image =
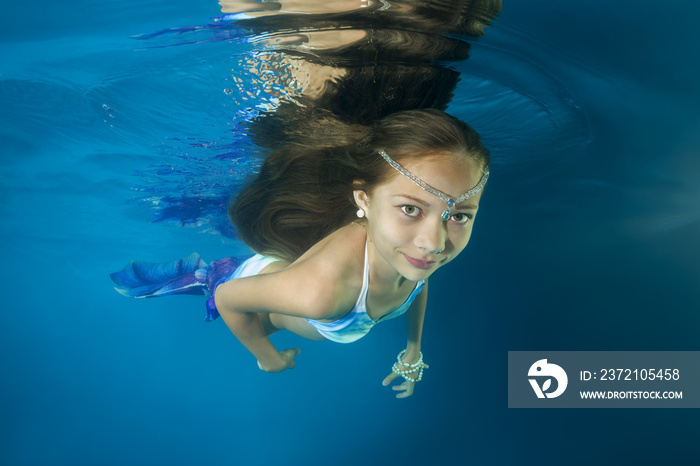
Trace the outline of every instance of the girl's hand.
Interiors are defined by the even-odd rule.
[[[408,397],[412,395],[414,390],[415,382],[411,382],[404,380],[402,384],[392,386],[393,391],[401,391],[396,396],[396,398],[404,398]],[[398,377],[402,377],[397,374],[392,373],[384,379],[382,383],[383,386],[388,386],[392,381]]]
[[[272,373],[281,372],[287,369],[293,369],[295,366],[295,362],[294,357],[300,353],[300,349],[296,348],[291,349],[286,349],[279,352],[280,360],[275,363],[263,365],[259,360],[258,363],[258,367],[262,370],[266,372]]]
[[[404,382],[400,384],[392,386],[393,391],[401,391],[396,396],[396,398],[404,398],[408,397],[412,395],[414,390],[415,382],[411,381],[411,379],[415,379],[417,373],[407,375],[408,381],[407,379],[393,372],[383,380],[382,385],[387,386],[394,380],[398,377],[404,378]],[[401,365],[399,367],[402,371],[409,368],[405,366]],[[422,368],[429,368],[428,364],[424,364]]]
[[[392,390],[401,392],[396,395],[397,398],[406,398],[413,394],[415,383],[421,380],[424,369],[430,368],[423,361],[423,356],[419,350],[417,355],[414,354],[409,360],[416,361],[413,363],[408,363],[402,358],[406,353],[406,349],[399,354],[396,362],[392,367],[392,373],[387,376],[382,382],[383,386],[387,386],[398,377],[402,377],[404,379],[403,383],[393,386]]]

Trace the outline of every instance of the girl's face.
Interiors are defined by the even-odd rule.
[[[388,167],[391,172],[387,180],[375,188],[371,196],[363,191],[354,191],[355,199],[359,207],[365,211],[369,238],[381,261],[407,280],[416,281],[427,279],[433,272],[456,257],[466,246],[470,238],[480,198],[481,192],[450,209],[451,215],[446,222],[440,217],[447,207],[444,201],[426,191],[398,172]],[[457,197],[468,191],[479,183],[482,173],[471,159],[459,160],[449,155],[431,155],[404,160],[401,165],[429,185],[452,197]]]

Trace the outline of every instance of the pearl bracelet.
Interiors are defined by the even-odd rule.
[[[399,354],[397,358],[398,363],[410,368],[415,368],[420,366],[423,365],[423,357],[422,352],[418,352],[420,356],[419,359],[416,363],[412,364],[406,363],[402,361],[402,357],[403,357],[406,351],[407,350],[402,350]]]
[[[402,350],[397,357],[397,362],[392,367],[392,372],[403,377],[407,381],[416,383],[422,379],[423,369],[429,367],[423,361],[423,357],[422,352],[419,352],[420,356],[419,360],[415,363],[411,364],[405,363],[401,360],[406,351],[407,350]],[[416,373],[417,371],[418,375],[415,379],[407,376]],[[400,365],[409,368],[407,369],[401,369]]]

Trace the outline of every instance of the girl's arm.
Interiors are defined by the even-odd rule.
[[[403,360],[408,363],[414,363],[418,361],[420,357],[421,347],[421,342],[424,318],[427,304],[428,288],[428,283],[426,282],[421,292],[416,298],[414,302],[406,313],[407,319],[407,345],[406,352],[403,357]]]
[[[261,369],[270,372],[279,372],[294,367],[294,357],[298,352],[298,348],[286,353],[287,358],[274,347],[263,327],[260,317],[254,313],[246,313],[239,309],[229,300],[222,297],[236,291],[234,286],[223,287],[227,284],[222,284],[217,290],[215,297],[216,305],[222,318],[230,330],[237,338],[256,358]]]
[[[402,361],[408,364],[412,364],[418,362],[421,356],[421,342],[424,318],[426,309],[428,292],[428,285],[427,281],[421,292],[416,298],[406,313],[407,323],[407,346],[405,352],[402,357]],[[392,388],[402,393],[397,394],[397,398],[404,398],[412,395],[416,383],[406,381],[403,383]],[[383,385],[388,385],[400,375],[393,372],[383,380]],[[403,365],[402,370],[409,369]],[[427,368],[427,365],[422,366]]]
[[[215,292],[215,304],[223,320],[238,339],[256,358],[261,369],[270,372],[277,372],[294,367],[294,356],[299,353],[297,349],[278,352],[269,339],[257,313],[274,313],[304,318],[317,319],[327,318],[335,312],[341,299],[335,292],[337,279],[332,273],[319,273],[318,267],[310,262],[293,266],[282,271],[232,280],[220,285]]]

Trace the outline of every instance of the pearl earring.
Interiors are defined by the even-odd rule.
[[[363,218],[365,215],[365,213],[363,209],[359,209],[356,213],[357,217],[359,218]]]

